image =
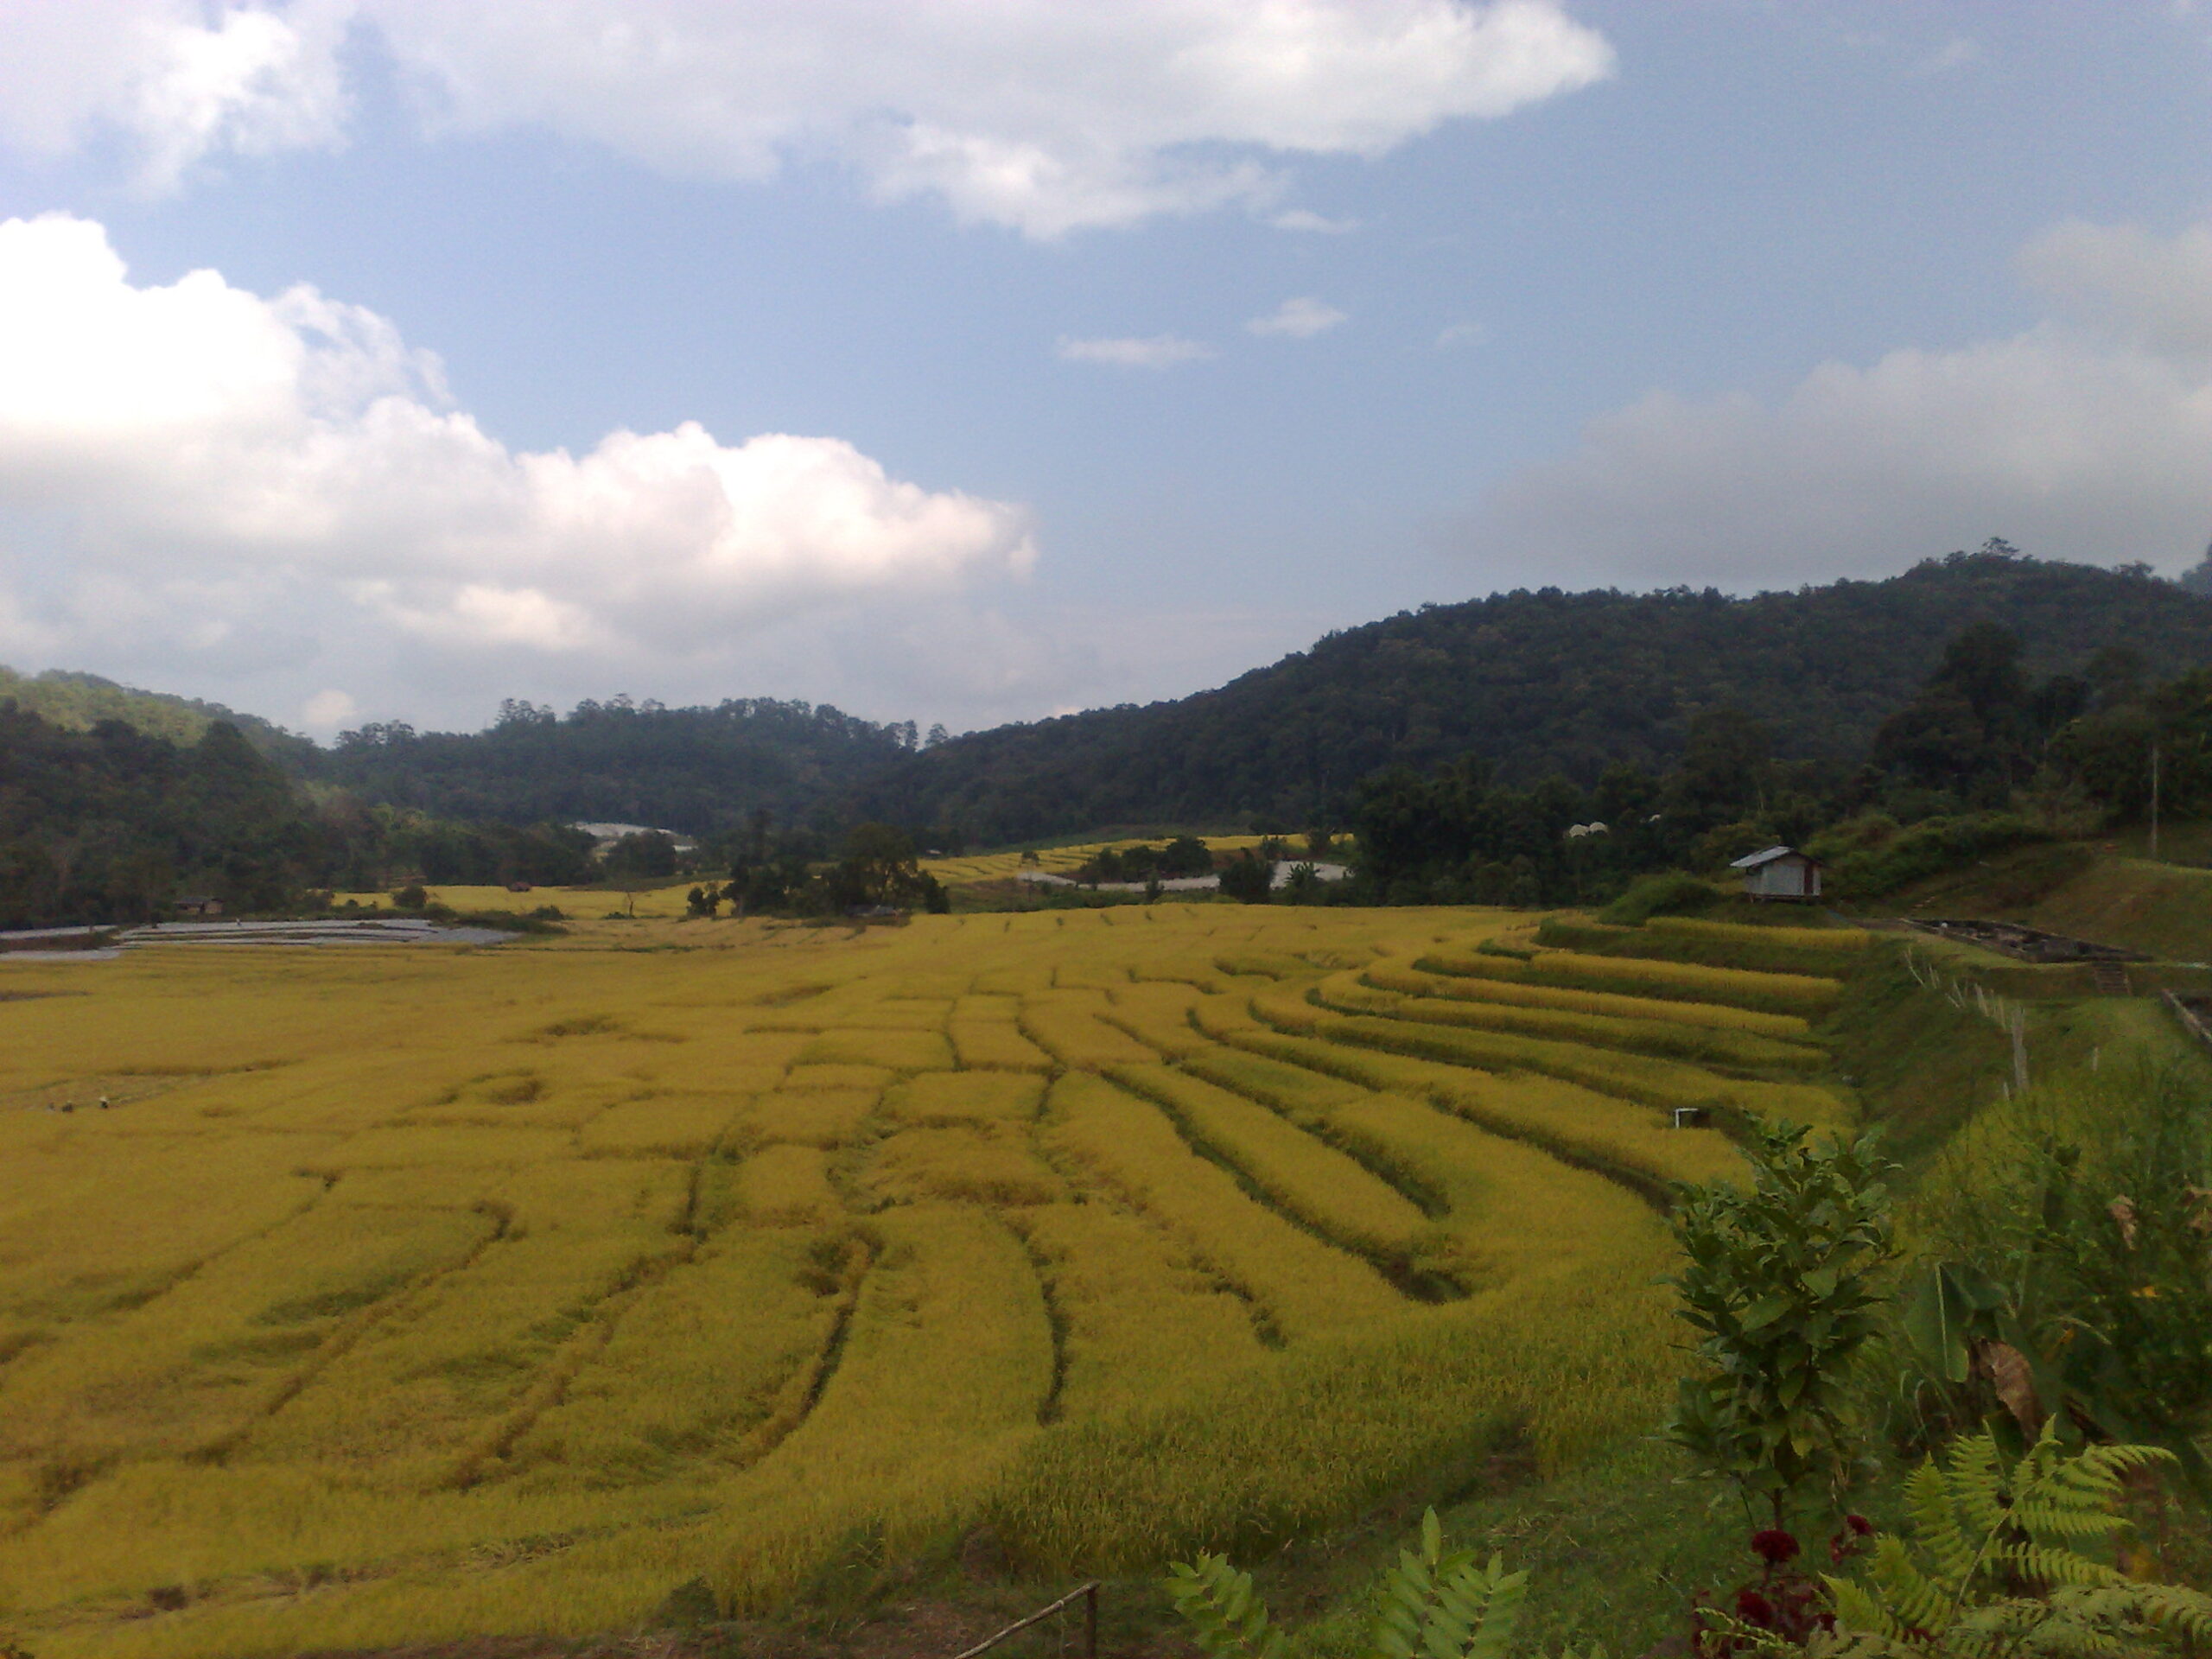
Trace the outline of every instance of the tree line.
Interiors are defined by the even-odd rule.
[[[905,823],[931,844],[997,845],[1075,833],[1109,824],[1230,824],[1287,830],[1345,817],[1365,779],[1397,766],[1423,775],[1474,754],[1498,785],[1529,791],[1554,773],[1587,792],[1616,766],[1661,776],[1684,763],[1701,720],[1732,708],[1760,722],[1777,762],[1857,766],[1885,721],[1921,687],[1951,639],[1978,622],[1995,623],[2020,642],[2022,670],[2039,678],[2075,672],[2109,644],[2129,643],[2151,678],[2169,677],[2212,660],[2212,599],[2134,566],[2110,569],[2033,559],[1995,541],[1881,581],[1847,582],[1744,598],[1681,588],[1654,593],[1518,591],[1460,604],[1433,606],[1339,632],[1218,689],[1172,702],[1103,709],[963,736],[896,758],[857,790],[853,816]]]
[[[74,731],[0,698],[0,928],[159,920],[183,896],[213,898],[232,913],[297,909],[315,889],[380,890],[403,880],[455,884],[563,884],[593,877],[593,837],[566,826],[461,823],[365,801],[349,791],[301,784],[225,721],[213,721],[195,741],[175,742],[111,718]]]
[[[474,734],[419,732],[404,722],[373,723],[340,734],[329,751],[317,751],[302,764],[306,777],[344,787],[366,798],[451,820],[529,824],[546,822],[609,821],[657,825],[697,837],[728,831],[762,808],[785,821],[806,821],[832,833],[845,821],[844,802],[864,777],[912,753],[923,741],[912,722],[875,723],[826,705],[763,698],[731,699],[710,707],[675,708],[620,696],[582,701],[564,715],[544,705],[508,698],[491,728]]]
[[[1871,895],[1961,858],[2031,840],[2090,833],[2108,824],[2139,820],[2149,807],[2155,751],[2163,810],[2177,817],[2212,815],[2212,667],[2157,681],[2138,646],[2114,644],[2094,653],[2080,673],[2030,674],[2022,642],[2008,629],[1985,620],[1959,632],[1921,687],[1878,726],[1862,753],[1846,761],[1782,759],[1772,725],[1737,707],[1705,711],[1692,721],[1681,761],[1665,773],[1616,762],[1586,791],[1557,772],[1524,788],[1498,782],[1489,761],[1471,754],[1427,773],[1392,766],[1360,785],[1349,814],[1359,850],[1358,880],[1326,896],[1338,902],[1563,904],[1605,900],[1640,874],[1675,868],[1708,868],[1772,844],[1798,845],[1840,865],[1847,883]]]

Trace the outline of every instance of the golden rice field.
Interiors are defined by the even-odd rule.
[[[985,1524],[1035,1573],[1139,1567],[1205,1542],[1257,1548],[1406,1488],[1443,1490],[1513,1433],[1552,1469],[1650,1424],[1671,1389],[1664,1184],[1731,1172],[1737,1154],[1717,1129],[1668,1128],[1670,1106],[1842,1120],[1806,1020],[1834,982],[1541,950],[1527,963],[1478,949],[1516,918],[1499,912],[1160,906],[926,918],[878,930],[641,919],[492,948],[143,950],[111,962],[0,963],[0,1625],[46,1658],[273,1655],[505,1632],[588,1634],[648,1622],[674,1592],[766,1611],[861,1570],[947,1548]]]

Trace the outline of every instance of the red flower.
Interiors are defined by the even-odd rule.
[[[1738,1591],[1735,1603],[1737,1616],[1746,1623],[1763,1629],[1772,1629],[1776,1622],[1776,1611],[1771,1603],[1756,1589],[1745,1588]]]
[[[1781,1566],[1796,1558],[1802,1553],[1799,1542],[1790,1533],[1780,1529],[1766,1529],[1754,1534],[1751,1541],[1751,1549],[1770,1566]]]
[[[1861,1537],[1871,1536],[1875,1531],[1874,1526],[1866,1516],[1854,1513],[1849,1513],[1845,1517],[1847,1526],[1853,1534]]]

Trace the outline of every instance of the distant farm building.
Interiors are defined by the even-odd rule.
[[[218,917],[223,913],[223,906],[219,900],[211,896],[194,895],[177,898],[174,902],[173,908],[179,916]]]
[[[1745,871],[1745,891],[1749,897],[1759,899],[1810,900],[1821,895],[1821,863],[1809,855],[1786,846],[1778,845],[1732,861],[1731,868]]]

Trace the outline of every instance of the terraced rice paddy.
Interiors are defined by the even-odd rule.
[[[1515,918],[1497,912],[1268,909],[1170,904],[1112,911],[934,918],[865,932],[731,923],[612,923],[486,950],[140,952],[111,963],[1,964],[0,1076],[0,1601],[10,1635],[56,1657],[274,1654],[502,1632],[592,1633],[645,1620],[677,1591],[766,1611],[859,1568],[947,1548],[982,1524],[1039,1572],[1139,1566],[1202,1542],[1258,1546],[1407,1488],[1444,1487],[1516,1433],[1552,1468],[1649,1424],[1670,1389],[1664,1186],[1736,1166],[1718,1129],[1668,1128],[1673,1106],[1842,1121],[1808,1026],[1834,982],[1571,950],[1503,957],[1479,948]]]

